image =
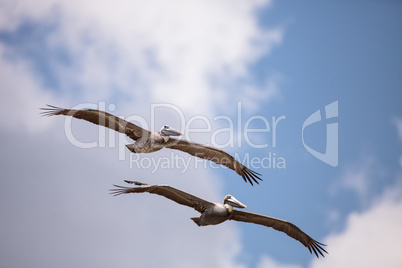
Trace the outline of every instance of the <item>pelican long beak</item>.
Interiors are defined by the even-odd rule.
[[[161,133],[166,136],[178,136],[183,135],[183,133],[168,126],[166,126],[162,128]]]
[[[247,206],[242,203],[232,196],[230,198],[226,199],[226,204],[227,204],[233,207],[242,208],[247,208]]]

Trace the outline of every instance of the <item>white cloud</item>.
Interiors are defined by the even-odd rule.
[[[111,199],[106,190],[123,179],[134,179],[151,183],[166,183],[208,199],[219,202],[223,198],[219,181],[223,179],[241,179],[237,174],[228,172],[227,178],[216,178],[207,170],[190,168],[184,175],[176,170],[165,170],[152,173],[148,170],[128,169],[128,161],[117,161],[117,149],[109,148],[82,149],[73,147],[63,135],[63,118],[40,118],[38,109],[47,103],[67,107],[84,102],[113,101],[119,110],[147,116],[150,103],[170,102],[180,107],[188,116],[192,113],[208,115],[228,105],[237,108],[237,96],[245,96],[250,107],[278,94],[276,76],[268,78],[262,88],[256,85],[248,66],[262,55],[267,54],[282,41],[283,29],[263,30],[256,20],[255,12],[261,5],[269,5],[271,1],[127,1],[123,0],[111,2],[38,0],[34,1],[2,1],[0,5],[0,30],[13,32],[26,22],[35,26],[52,24],[51,30],[41,37],[46,57],[39,59],[47,62],[58,83],[57,88],[44,89],[44,76],[34,59],[19,54],[19,49],[0,42],[1,113],[9,116],[1,118],[2,132],[2,155],[1,167],[4,178],[0,193],[0,210],[6,220],[2,222],[0,236],[7,244],[0,245],[0,266],[41,267],[45,266],[126,267],[139,266],[190,267],[244,267],[236,260],[241,248],[239,234],[234,224],[226,224],[219,226],[199,228],[190,219],[196,212],[155,196],[128,196]],[[96,127],[83,123],[77,130],[90,140],[97,139]],[[69,59],[67,64],[52,54],[55,49],[64,52]],[[6,60],[6,55],[16,54]],[[33,43],[38,40],[26,40]],[[26,132],[22,128],[33,130]]]
[[[392,121],[393,121],[393,122],[396,127],[398,136],[400,141],[402,141],[402,119],[395,117],[394,117]],[[399,159],[399,164],[401,168],[402,166],[402,154]]]
[[[258,110],[258,106],[255,104],[256,100],[260,99],[264,100],[271,99],[279,95],[279,86],[283,80],[283,76],[279,74],[275,74],[270,76],[265,80],[265,84],[261,87],[257,87],[250,84],[245,87],[244,93],[247,97],[241,102],[247,110],[254,111]]]
[[[21,61],[14,61],[11,65],[10,62],[0,60],[0,79],[1,83],[0,90],[0,112],[3,116],[0,117],[0,124],[7,128],[19,129],[20,131],[24,131],[28,130],[33,131],[40,131],[43,127],[49,123],[44,120],[40,120],[39,109],[45,103],[52,103],[52,95],[42,91],[40,87],[38,87],[38,81],[33,74],[29,71],[29,67]],[[4,57],[4,52],[3,47],[0,42],[0,59]]]
[[[58,28],[50,33],[46,42],[47,46],[66,48],[73,61],[68,67],[55,61],[52,67],[66,93],[75,86],[83,89],[83,99],[107,99],[117,92],[126,94],[128,101],[137,103],[143,100],[174,103],[185,110],[200,113],[212,112],[217,106],[224,107],[222,103],[234,101],[229,87],[237,91],[236,96],[244,95],[250,101],[257,105],[260,101],[269,99],[277,92],[270,89],[269,94],[247,95],[251,88],[257,88],[248,68],[249,64],[270,51],[281,42],[283,34],[282,28],[262,29],[257,22],[255,12],[261,5],[269,5],[270,1],[146,1],[116,1],[112,2],[86,1],[41,1],[6,1],[0,10],[0,17],[6,18],[0,21],[0,28],[12,29],[27,18],[39,22],[57,12]],[[268,85],[273,83],[277,80],[268,78]],[[275,88],[274,84],[268,87]]]
[[[398,136],[400,141],[402,141],[402,119],[395,117],[394,117],[392,121],[393,121],[393,122],[396,127]]]
[[[331,189],[330,187],[331,194],[339,193],[340,190],[347,190],[351,191],[358,196],[361,205],[366,206],[369,202],[369,196],[371,189],[372,180],[374,172],[374,167],[375,161],[369,157],[365,157],[363,160],[357,161],[353,164],[346,167],[340,179],[337,180],[333,183]]]
[[[264,255],[260,260],[260,261],[257,266],[257,268],[298,268],[302,266],[294,265],[283,264],[276,261],[274,259],[267,255]]]
[[[402,222],[402,177],[400,174],[396,177],[394,185],[386,187],[382,193],[373,195],[373,186],[382,173],[376,162],[371,158],[367,158],[347,168],[338,184],[334,184],[331,190],[336,191],[348,189],[356,193],[363,205],[364,210],[360,212],[352,212],[347,217],[344,229],[340,232],[331,234],[322,241],[328,245],[327,248],[329,254],[324,261],[313,260],[310,267],[402,267],[402,257],[400,254],[400,237],[402,237],[402,227],[400,223]],[[394,117],[393,122],[397,129],[399,138],[402,140],[402,121]],[[340,216],[338,211],[332,211],[328,213],[331,222],[340,222]]]
[[[0,191],[0,209],[2,216],[1,240],[8,242],[0,244],[0,267],[33,267],[130,267],[134,265],[140,267],[198,267],[244,267],[235,260],[241,249],[238,230],[235,225],[229,223],[211,227],[198,227],[189,218],[200,214],[194,210],[177,204],[157,195],[143,194],[114,197],[107,194],[113,183],[123,184],[123,179],[139,180],[148,183],[162,183],[174,186],[209,200],[219,202],[223,199],[220,184],[221,178],[214,177],[208,169],[190,169],[184,174],[180,174],[176,169],[160,170],[153,174],[148,169],[128,168],[128,161],[117,161],[116,149],[98,148],[84,150],[73,146],[63,137],[62,120],[51,120],[54,125],[54,131],[29,135],[25,133],[2,129],[1,147],[3,153],[1,157],[3,181]],[[85,136],[96,137],[96,128],[89,128]],[[23,258],[17,258],[24,251]]]
[[[349,189],[356,192],[361,199],[362,199],[366,198],[368,191],[369,184],[368,171],[366,168],[356,170],[348,169],[343,177],[343,186],[347,189]]]
[[[311,267],[402,267],[402,257],[400,253],[400,239],[402,236],[402,191],[401,182],[396,185],[386,190],[383,195],[375,201],[373,206],[361,213],[354,213],[350,214],[347,220],[345,230],[340,233],[333,234],[324,239],[324,243],[328,245],[327,249],[329,254],[324,261],[313,260]]]

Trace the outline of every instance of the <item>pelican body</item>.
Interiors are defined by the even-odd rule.
[[[295,225],[287,221],[280,219],[251,212],[238,210],[233,208],[245,208],[247,207],[231,195],[226,195],[222,203],[213,203],[167,185],[151,185],[134,181],[124,181],[130,184],[134,184],[136,187],[128,187],[113,185],[117,188],[112,189],[111,192],[115,196],[123,194],[134,193],[148,193],[160,195],[179,204],[191,207],[200,213],[200,216],[191,218],[198,226],[216,225],[224,222],[230,220],[252,223],[274,228],[274,229],[285,233],[289,236],[303,244],[311,253],[313,252],[317,257],[324,256],[323,252],[328,252],[323,248],[324,244],[318,242],[310,237]]]
[[[258,183],[261,174],[249,169],[236,160],[230,155],[222,150],[212,147],[181,139],[172,138],[172,136],[179,136],[184,134],[168,126],[163,126],[159,132],[146,130],[132,123],[104,111],[93,109],[81,109],[77,110],[71,109],[65,109],[49,105],[45,108],[41,108],[43,115],[48,116],[61,115],[70,116],[112,129],[126,135],[136,142],[125,146],[133,153],[151,153],[166,148],[183,151],[193,156],[212,161],[217,164],[225,166],[233,170],[242,177],[244,181],[253,185],[253,182]]]
[[[216,225],[224,222],[228,220],[233,210],[233,207],[241,208],[245,208],[247,207],[231,195],[226,195],[224,199],[223,204],[219,203],[215,203],[209,206],[205,210],[200,217],[190,218],[199,226]]]
[[[159,132],[155,131],[149,131],[141,136],[135,143],[126,145],[127,148],[133,153],[151,153],[163,149],[170,138],[170,136],[178,136],[184,134],[174,129],[169,126],[165,125]]]

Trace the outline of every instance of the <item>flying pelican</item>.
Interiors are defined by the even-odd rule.
[[[259,184],[258,180],[261,180],[258,173],[249,169],[236,160],[230,155],[222,150],[193,142],[185,140],[177,139],[170,137],[183,135],[184,134],[168,126],[163,126],[159,132],[146,130],[132,123],[104,111],[93,109],[81,109],[77,110],[71,109],[65,109],[49,105],[47,108],[41,108],[43,116],[65,115],[88,121],[92,123],[106,127],[125,134],[136,142],[125,146],[133,153],[150,153],[160,150],[165,147],[185,152],[193,156],[212,161],[217,164],[225,166],[233,170],[243,178],[245,182],[250,182],[253,186],[253,181]]]
[[[219,224],[228,220],[232,220],[252,223],[274,228],[276,230],[283,232],[302,243],[311,253],[314,252],[318,259],[319,254],[324,257],[323,252],[328,253],[322,246],[326,246],[310,237],[295,225],[287,221],[280,219],[255,213],[233,209],[233,207],[242,208],[247,207],[231,195],[226,195],[223,201],[223,204],[210,202],[167,185],[151,185],[135,181],[129,181],[125,180],[125,182],[136,185],[138,187],[127,187],[114,185],[116,188],[110,190],[114,196],[131,193],[142,193],[146,192],[163,196],[179,204],[194,208],[197,212],[202,213],[200,217],[191,218],[198,226],[215,225]]]

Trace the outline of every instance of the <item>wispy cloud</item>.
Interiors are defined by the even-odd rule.
[[[0,122],[3,127],[11,129],[17,129],[20,131],[28,131],[26,130],[37,132],[41,130],[44,126],[50,123],[39,120],[38,114],[39,112],[38,108],[45,103],[48,103],[52,99],[51,94],[42,90],[38,85],[39,81],[30,70],[25,61],[15,61],[11,64],[8,62],[0,59],[0,79],[1,81],[0,92],[1,96],[0,101],[0,113],[4,116],[0,117]],[[4,55],[3,48],[0,43],[0,58]]]
[[[171,185],[211,201],[221,202],[224,196],[220,194],[220,180],[206,169],[190,169],[179,176],[175,169],[161,170],[153,174],[147,169],[136,168],[128,169],[126,161],[118,161],[112,149],[101,148],[86,150],[76,148],[66,141],[61,125],[55,131],[27,135],[23,132],[16,132],[2,128],[2,170],[3,178],[0,193],[0,210],[2,214],[2,226],[0,235],[5,243],[0,244],[0,266],[41,267],[45,266],[72,267],[84,266],[89,267],[130,267],[134,265],[140,267],[154,266],[173,267],[245,267],[236,260],[241,248],[239,233],[235,225],[228,223],[224,225],[200,228],[189,219],[200,214],[191,208],[185,207],[159,196],[147,194],[129,195],[113,197],[107,193],[114,183],[124,185],[123,179],[134,179],[149,183],[162,183]],[[25,252],[23,258],[16,258],[20,252]]]
[[[397,130],[397,133],[400,141],[402,141],[402,119],[400,118],[394,117],[392,121],[394,124]]]
[[[269,53],[273,48],[281,43],[283,36],[283,28],[263,29],[257,21],[256,12],[259,7],[269,5],[271,1],[172,1],[120,1],[101,3],[94,1],[74,2],[42,0],[35,2],[35,9],[31,1],[19,1],[17,6],[14,1],[6,2],[0,11],[1,17],[6,18],[0,21],[0,29],[11,31],[26,23],[49,23],[46,19],[56,12],[55,26],[44,38],[44,45],[50,48],[58,47],[63,49],[69,60],[68,66],[57,60],[50,63],[61,91],[68,95],[72,88],[86,99],[110,99],[119,94],[125,97],[126,102],[135,103],[147,101],[168,102],[179,106],[185,110],[205,113],[213,111],[217,107],[223,108],[222,102],[235,101],[228,86],[237,92],[236,96],[246,96],[252,88],[263,91],[266,85],[258,86],[250,70],[250,65],[260,57]],[[267,77],[271,93],[246,98],[256,106],[263,100],[269,99],[277,91],[272,90],[274,80]]]
[[[400,238],[402,235],[402,200],[401,181],[399,177],[398,182],[393,186],[385,190],[382,194],[371,207],[360,213],[352,213],[348,216],[345,229],[342,232],[330,235],[323,242],[328,245],[330,255],[323,263],[316,260],[312,262],[311,267],[378,267],[382,266],[389,267],[398,267],[402,266],[402,258],[400,254]]]
[[[38,267],[60,265],[64,261],[65,267],[78,266],[94,267],[109,266],[131,267],[134,261],[136,266],[193,267],[244,267],[236,260],[241,248],[238,229],[230,224],[201,229],[188,219],[198,213],[153,196],[128,196],[112,200],[107,191],[116,180],[136,178],[152,183],[167,183],[163,178],[169,177],[169,184],[217,202],[221,201],[219,182],[206,170],[189,169],[179,179],[174,171],[164,170],[150,175],[146,169],[127,169],[128,164],[117,160],[113,148],[97,148],[77,151],[65,138],[61,118],[44,119],[38,115],[38,108],[47,103],[69,107],[78,103],[103,101],[112,102],[120,109],[140,114],[149,113],[149,103],[169,102],[178,106],[187,114],[195,113],[208,115],[232,102],[235,109],[238,99],[234,96],[246,96],[250,106],[257,107],[261,101],[269,99],[278,94],[277,79],[268,77],[262,85],[257,84],[249,66],[282,42],[283,28],[263,29],[257,20],[256,10],[270,5],[271,1],[129,1],[121,0],[112,2],[39,0],[35,1],[3,1],[0,7],[0,41],[1,113],[10,116],[1,118],[2,132],[2,150],[7,159],[1,163],[3,174],[6,178],[1,189],[2,213],[8,219],[3,223],[0,235],[8,243],[2,247],[2,264]],[[29,35],[22,47],[12,42],[24,35],[26,30],[46,29],[38,35]],[[96,130],[95,126],[82,124],[82,129],[91,139],[98,136],[90,130]],[[21,251],[26,252],[24,259],[15,257]],[[22,127],[36,131],[29,132],[21,131]],[[47,252],[46,259],[39,258],[43,252]],[[21,140],[30,146],[22,148]],[[46,123],[55,128],[43,128]],[[40,176],[35,173],[40,166]]]
[[[284,264],[276,261],[271,257],[267,255],[263,255],[265,256],[262,256],[257,266],[257,268],[300,268],[301,266],[296,265]]]
[[[402,234],[402,228],[400,224],[402,220],[402,175],[397,171],[396,177],[392,177],[392,171],[381,168],[380,163],[373,157],[363,157],[362,159],[348,166],[344,171],[340,179],[332,185],[331,192],[336,193],[350,191],[359,197],[361,209],[353,211],[343,219],[341,211],[334,210],[329,213],[329,221],[338,222],[345,220],[345,225],[343,230],[331,234],[322,241],[328,245],[328,249],[330,253],[329,257],[323,262],[319,262],[315,260],[311,263],[310,267],[377,267],[381,266],[392,267],[398,267],[402,265],[402,258],[400,255],[399,238]],[[402,120],[395,118],[391,120],[396,126],[399,138],[402,140]],[[385,188],[376,188],[381,178],[394,182]]]
[[[400,141],[402,141],[402,119],[397,117],[394,117],[392,120],[392,121],[394,124],[397,130],[397,133]],[[399,164],[401,168],[402,166],[402,154],[399,159]]]
[[[360,202],[360,205],[364,206],[368,205],[369,201],[369,195],[371,191],[373,176],[375,174],[374,169],[375,162],[373,158],[368,157],[364,157],[363,159],[352,164],[345,168],[340,178],[333,183],[330,189],[330,193],[335,195],[342,191],[350,191],[357,196]]]

